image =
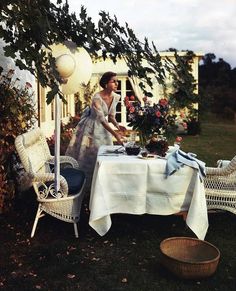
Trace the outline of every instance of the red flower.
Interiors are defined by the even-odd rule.
[[[134,106],[130,106],[129,109],[130,113],[136,112],[135,111],[135,110]]]
[[[75,115],[74,118],[75,120],[79,121],[80,120],[80,116],[79,115]]]
[[[135,99],[135,96],[133,95],[131,95],[129,99],[132,101],[136,100]]]
[[[159,118],[161,116],[161,112],[160,111],[156,111],[155,115]]]
[[[25,85],[26,88],[32,88],[32,85],[28,82],[26,82]]]

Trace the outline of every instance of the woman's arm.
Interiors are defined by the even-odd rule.
[[[122,131],[126,131],[126,128],[123,126],[119,125],[119,124],[116,120],[114,115],[110,114],[109,113],[108,120],[108,121],[112,123],[118,130]]]
[[[104,121],[100,122],[102,123],[103,127],[107,130],[115,137],[119,144],[123,145],[123,143],[121,135],[117,132],[114,131],[110,126],[108,122]]]
[[[119,144],[123,144],[122,138],[120,134],[114,131],[109,124],[106,119],[101,108],[101,105],[100,100],[96,100],[93,102],[93,106],[97,113],[98,118],[99,116],[100,121],[104,128],[108,131],[115,137]]]

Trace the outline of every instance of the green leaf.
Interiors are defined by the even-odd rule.
[[[14,59],[16,57],[15,50],[11,47],[13,46],[7,45],[9,46],[5,46],[4,49],[4,53],[6,57],[10,57]]]
[[[46,100],[47,98],[46,103],[49,104],[53,101],[53,100],[55,96],[59,91],[59,89],[57,85],[55,85],[52,89],[52,90],[47,93]]]

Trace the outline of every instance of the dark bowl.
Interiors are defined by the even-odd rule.
[[[138,155],[140,151],[140,147],[138,146],[135,146],[131,147],[127,147],[125,148],[127,155]]]

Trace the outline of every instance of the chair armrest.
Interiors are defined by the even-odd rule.
[[[222,168],[217,168],[219,167],[215,168],[217,167],[207,167],[205,168],[206,172],[206,175],[221,175],[222,173]]]
[[[54,184],[48,186],[44,183],[50,182],[54,182],[55,180],[55,174],[53,173],[49,173],[35,174],[31,173],[32,178],[33,182],[34,188],[36,186],[37,190],[35,189],[40,199],[41,198],[47,198],[47,197],[49,194],[54,197],[56,198],[65,197],[68,195],[68,185],[66,179],[62,176],[60,174],[60,181],[59,179],[60,185],[60,193],[59,197],[57,192],[56,194],[54,187]],[[38,188],[41,186],[43,186],[44,190],[42,191]],[[35,183],[37,183],[37,185],[34,184]],[[51,186],[52,185],[53,185],[53,187]]]
[[[230,163],[229,165],[221,168],[217,167],[208,167],[204,168],[206,169],[206,175],[211,175],[226,176],[231,174],[236,171],[235,170],[234,168],[230,166]]]
[[[227,166],[230,162],[230,160],[218,160],[217,163],[217,167],[220,168]]]
[[[63,165],[63,168],[66,168],[68,164],[70,168],[71,167],[76,169],[79,169],[79,165],[77,161],[72,157],[68,156],[60,156],[60,165]],[[55,160],[55,157],[51,157],[53,158],[48,162],[53,165]]]

